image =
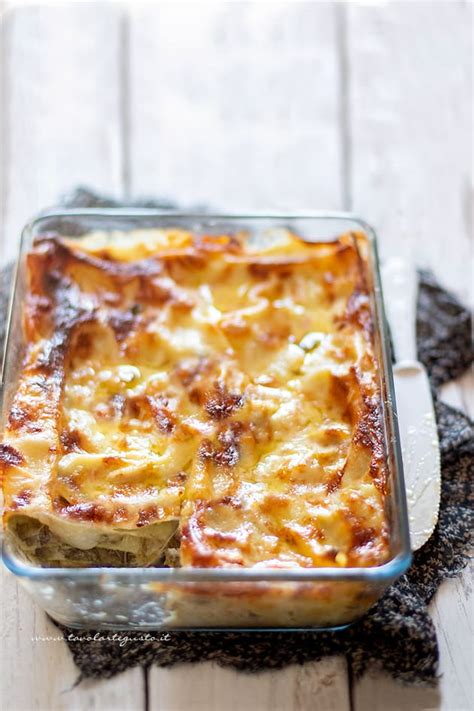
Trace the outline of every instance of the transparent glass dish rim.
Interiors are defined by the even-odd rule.
[[[150,208],[80,208],[43,211],[26,224],[21,236],[19,253],[12,279],[0,376],[1,393],[0,404],[3,412],[9,348],[13,346],[14,337],[12,326],[14,308],[19,295],[19,274],[23,257],[29,247],[40,224],[52,220],[96,220],[104,223],[103,229],[110,229],[111,222],[117,230],[120,223],[133,223],[134,227],[149,227],[149,221],[171,225],[173,221],[190,229],[190,223],[212,225],[251,222],[303,222],[337,224],[342,226],[332,233],[333,239],[342,231],[361,230],[367,235],[370,247],[370,259],[373,275],[373,305],[377,333],[380,340],[381,380],[383,387],[382,403],[387,457],[391,462],[391,496],[394,507],[391,518],[392,533],[397,539],[397,550],[388,561],[379,566],[363,568],[309,568],[290,570],[286,569],[148,568],[44,568],[22,561],[11,549],[7,541],[3,539],[2,556],[6,567],[17,576],[31,580],[72,579],[76,582],[109,579],[139,583],[159,582],[166,583],[186,583],[205,582],[209,583],[256,582],[302,582],[311,583],[337,581],[344,582],[361,582],[386,585],[401,575],[410,566],[411,556],[408,517],[394,389],[390,340],[383,302],[376,234],[369,224],[352,213],[329,211],[258,212],[254,211],[223,213],[189,212]]]

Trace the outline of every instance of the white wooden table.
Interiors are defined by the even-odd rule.
[[[433,268],[444,282],[467,301],[472,268],[470,147],[472,142],[470,121],[472,4],[462,1],[369,3],[277,3],[147,4],[132,7],[108,3],[72,3],[20,6],[0,1],[4,15],[1,38],[2,98],[0,240],[3,261],[14,256],[21,224],[38,209],[55,202],[59,194],[81,183],[116,196],[161,195],[179,199],[183,204],[210,203],[222,207],[256,207],[353,209],[379,230],[382,255],[402,254]],[[113,680],[74,685],[77,673],[63,641],[32,641],[32,637],[57,636],[57,631],[8,574],[2,574],[1,704],[11,711],[74,709],[180,711],[282,710],[387,711],[433,709],[467,711],[473,699],[470,672],[472,653],[468,607],[469,574],[444,583],[432,605],[441,651],[440,690],[407,689],[377,674],[354,683],[342,656],[252,677],[207,664],[169,669],[131,670]],[[473,413],[473,379],[468,376],[445,391],[447,400]]]

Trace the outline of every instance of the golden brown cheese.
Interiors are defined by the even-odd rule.
[[[24,539],[35,537],[34,556],[59,563],[49,533],[66,545],[66,557],[81,564],[68,549],[116,551],[104,564],[134,565],[159,563],[167,546],[179,547],[179,564],[202,567],[239,566],[293,567],[378,565],[388,557],[388,531],[385,511],[386,469],[366,251],[366,236],[349,233],[330,243],[309,243],[282,229],[268,248],[252,247],[244,235],[200,235],[181,230],[143,230],[130,233],[94,233],[75,240],[50,235],[37,240],[28,256],[29,288],[24,317],[26,351],[21,376],[0,450],[5,503],[5,522]],[[41,527],[30,531],[24,523],[33,520]]]

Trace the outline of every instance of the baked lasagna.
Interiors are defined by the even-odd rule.
[[[149,566],[286,568],[375,566],[390,557],[386,506],[387,480],[378,366],[375,354],[370,271],[367,265],[367,237],[361,233],[345,234],[330,242],[308,242],[286,229],[275,229],[258,242],[244,234],[204,234],[178,229],[146,229],[129,232],[95,232],[73,239],[50,233],[36,239],[26,258],[29,281],[23,315],[24,357],[0,447],[4,500],[4,525],[26,559],[47,566]]]

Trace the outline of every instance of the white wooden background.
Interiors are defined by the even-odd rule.
[[[354,209],[379,229],[382,255],[402,254],[434,269],[444,283],[468,301],[472,268],[470,151],[473,143],[470,123],[472,3],[462,1],[362,3],[149,3],[137,6],[103,3],[12,4],[0,0],[4,15],[0,39],[2,83],[0,243],[2,261],[14,256],[21,224],[38,209],[55,202],[59,194],[81,183],[116,196],[160,195],[178,199],[184,204],[211,202],[218,206]],[[0,664],[2,708],[14,711],[73,709],[180,711],[300,710],[367,711],[427,710],[466,711],[472,707],[472,641],[468,572],[443,584],[431,608],[439,636],[442,675],[439,690],[407,689],[377,674],[353,683],[344,657],[253,676],[242,675],[210,663],[170,669],[131,670],[111,681],[89,682],[73,687],[77,672],[63,642],[32,642],[32,636],[56,635],[56,631],[11,577],[3,572]],[[446,390],[446,399],[473,414],[473,378],[468,376]]]

